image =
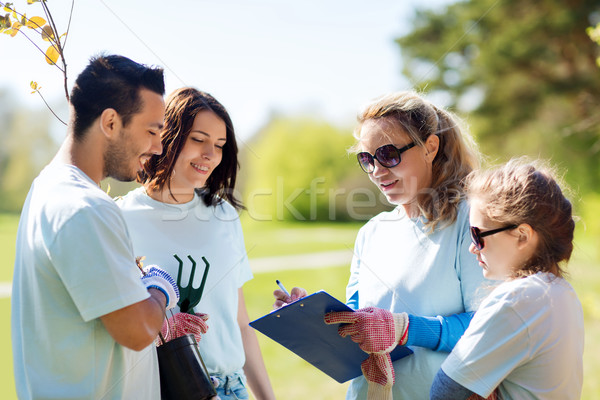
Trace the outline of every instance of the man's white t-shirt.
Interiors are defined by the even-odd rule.
[[[11,327],[15,382],[18,397],[22,399],[45,398],[112,399],[160,399],[160,391],[156,353],[152,345],[140,352],[135,352],[120,345],[112,338],[99,318],[104,315],[148,298],[150,294],[140,280],[125,222],[118,207],[91,179],[75,166],[53,162],[44,169],[33,183],[22,211],[17,237],[12,299]]]
[[[468,328],[442,366],[443,372],[458,383],[485,398],[498,386],[503,399],[550,399],[563,400],[580,398],[583,376],[582,358],[584,343],[584,332],[582,307],[574,290],[568,282],[549,273],[539,273],[528,277],[503,283],[486,298],[472,320]]]

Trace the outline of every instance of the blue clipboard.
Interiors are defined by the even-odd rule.
[[[320,291],[300,299],[251,322],[250,326],[287,348],[340,383],[344,382],[362,375],[361,364],[368,356],[359,346],[348,337],[343,338],[338,333],[338,328],[341,324],[326,325],[323,318],[326,313],[336,311],[354,311],[345,304],[323,291]],[[398,346],[391,354],[391,360],[395,361],[413,353],[408,347]]]

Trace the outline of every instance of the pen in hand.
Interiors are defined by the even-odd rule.
[[[276,282],[279,287],[287,296],[291,298],[291,296],[290,294],[279,280],[276,280]]]

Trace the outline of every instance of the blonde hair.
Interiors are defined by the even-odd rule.
[[[572,253],[575,222],[572,213],[572,203],[565,197],[552,168],[541,161],[529,161],[525,158],[517,158],[496,169],[484,171],[475,171],[466,179],[468,198],[479,198],[484,205],[481,212],[492,221],[508,225],[529,224],[539,237],[538,247],[530,260],[514,272],[514,277],[528,276],[540,272],[552,272],[560,278],[566,274],[560,264],[568,262]]]
[[[479,153],[471,136],[461,130],[458,124],[458,118],[451,113],[435,106],[412,91],[403,91],[382,96],[366,105],[357,117],[358,125],[355,129],[354,136],[358,141],[349,151],[358,152],[360,144],[360,132],[363,124],[369,120],[381,120],[389,123],[393,130],[392,135],[399,130],[407,134],[417,146],[423,146],[429,136],[437,135],[440,141],[439,148],[432,165],[432,182],[430,190],[418,194],[417,203],[421,215],[426,218],[425,226],[432,231],[438,226],[443,227],[451,224],[456,220],[459,202],[466,197],[462,181],[471,171],[479,166]]]

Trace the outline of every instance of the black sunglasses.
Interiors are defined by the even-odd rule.
[[[470,229],[471,238],[472,242],[477,250],[482,250],[484,247],[484,243],[483,238],[487,236],[502,232],[508,230],[517,228],[519,225],[512,225],[506,226],[501,228],[490,230],[483,232],[477,227],[471,226]]]
[[[383,167],[390,168],[397,166],[401,161],[401,153],[402,153],[417,145],[413,142],[403,147],[399,148],[391,144],[385,145],[377,148],[374,155],[367,152],[361,152],[357,154],[358,161],[361,167],[366,173],[370,174],[374,171],[375,165],[375,160],[377,160]]]

